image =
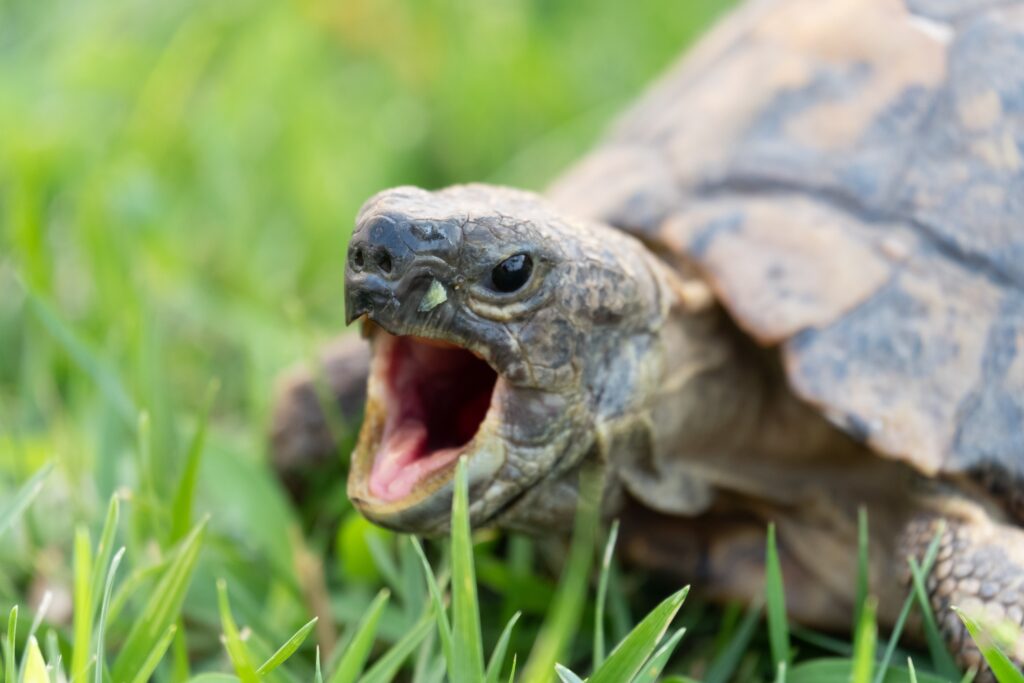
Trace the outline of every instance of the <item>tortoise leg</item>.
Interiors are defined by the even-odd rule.
[[[312,369],[304,364],[285,372],[279,381],[273,408],[270,439],[274,467],[285,484],[295,493],[312,469],[332,463],[341,463],[337,456],[342,443],[355,435],[364,407],[370,359],[369,347],[365,340],[355,335],[343,335],[327,345],[321,353],[319,367]]]
[[[937,622],[949,647],[961,666],[985,668],[981,653],[952,607],[956,607],[985,624],[1002,626],[1009,622],[1017,633],[1016,643],[1004,649],[1019,668],[1024,661],[1024,638],[1018,634],[1024,621],[1024,529],[995,522],[985,514],[978,514],[965,517],[947,518],[942,532],[937,559],[926,585]],[[942,518],[934,515],[922,515],[912,520],[901,540],[902,545],[900,557],[914,556],[921,562],[929,545],[942,528]],[[986,668],[975,681],[995,681],[991,673]]]

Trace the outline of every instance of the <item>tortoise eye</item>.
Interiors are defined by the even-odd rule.
[[[492,270],[491,278],[494,290],[504,293],[511,293],[523,287],[529,279],[532,272],[532,259],[529,254],[519,253],[504,260]]]

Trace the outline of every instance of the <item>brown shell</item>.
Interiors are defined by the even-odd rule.
[[[780,346],[793,388],[842,428],[884,454],[910,461],[927,473],[995,467],[1024,477],[1024,3],[1001,0],[765,0],[748,4],[727,19],[628,112],[602,144],[550,190],[555,201],[631,231],[657,247],[682,253],[700,268],[739,325],[762,344]]]

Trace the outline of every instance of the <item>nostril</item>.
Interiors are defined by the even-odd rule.
[[[364,265],[364,256],[363,251],[361,247],[357,247],[352,251],[351,260],[354,267],[358,269],[362,269]]]
[[[385,273],[390,273],[392,269],[392,260],[390,254],[386,250],[382,250],[376,254],[376,262],[379,269]]]

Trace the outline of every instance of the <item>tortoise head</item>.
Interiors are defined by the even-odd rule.
[[[385,190],[362,207],[349,247],[345,281],[347,321],[362,320],[373,350],[366,415],[350,469],[349,496],[365,516],[387,527],[436,534],[447,528],[455,463],[463,454],[468,460],[471,516],[475,525],[502,520],[536,497],[526,494],[578,467],[593,447],[602,424],[630,410],[639,389],[650,384],[647,352],[666,313],[661,276],[655,260],[638,242],[611,228],[571,220],[534,193],[472,184],[433,192],[407,187]],[[559,507],[571,509],[573,501],[559,501]]]

